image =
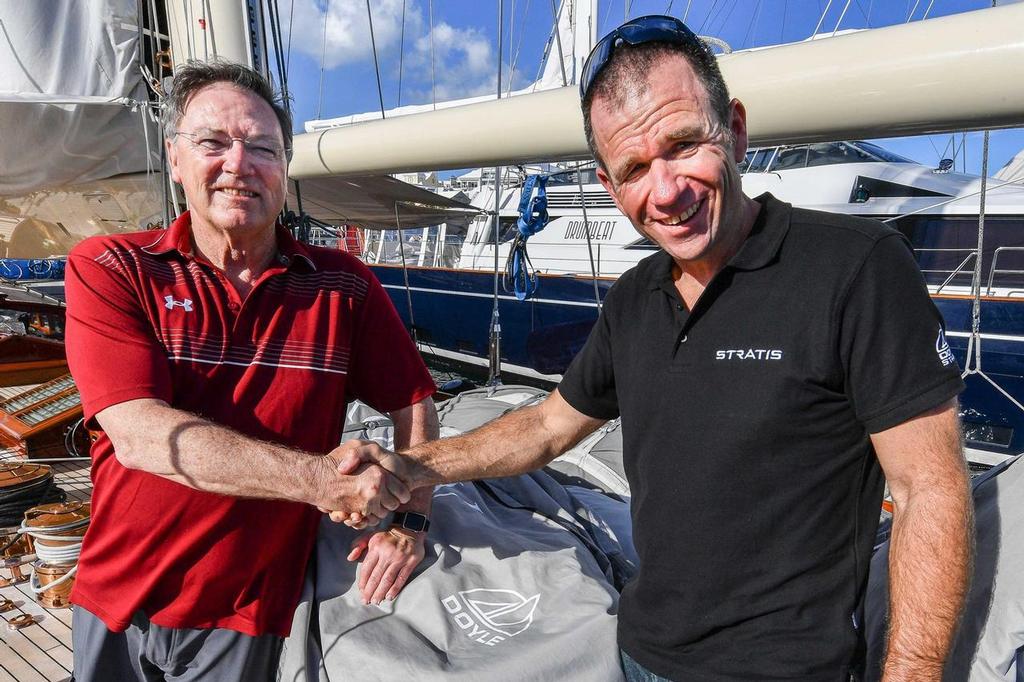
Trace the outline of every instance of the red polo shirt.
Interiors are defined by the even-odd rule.
[[[347,401],[357,398],[384,412],[406,407],[431,395],[436,388],[382,286],[362,263],[345,253],[298,244],[285,229],[277,228],[278,262],[265,272],[243,300],[215,267],[193,254],[188,212],[164,230],[90,238],[69,254],[66,274],[68,358],[88,420],[110,405],[141,398],[154,398],[251,436],[315,453],[327,453],[341,441]],[[92,448],[93,518],[84,542],[72,600],[100,617],[113,632],[126,629],[135,611],[142,609],[154,623],[167,627],[228,628],[252,635],[288,633],[320,514],[309,505],[285,501],[243,499],[197,491],[153,474],[127,469],[116,460],[110,440],[103,434]]]

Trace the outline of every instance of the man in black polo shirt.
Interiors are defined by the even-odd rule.
[[[538,407],[519,410],[465,436],[417,446],[405,462],[371,445],[353,448],[353,455],[395,468],[411,487],[512,474],[542,466],[609,418],[622,416],[624,466],[631,486],[635,543],[641,558],[640,573],[622,594],[619,635],[625,673],[630,680],[847,680],[858,675],[862,640],[860,609],[886,474],[895,506],[891,564],[891,624],[885,680],[939,680],[971,570],[970,504],[954,398],[964,386],[909,246],[898,233],[868,220],[795,209],[767,194],[752,200],[743,194],[737,167],[747,147],[744,105],[730,99],[713,56],[683,24],[670,17],[644,17],[621,26],[600,42],[588,60],[581,83],[585,123],[601,182],[639,231],[662,249],[622,276],[608,294],[600,319],[557,390]]]

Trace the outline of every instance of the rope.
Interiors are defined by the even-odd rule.
[[[527,239],[542,230],[548,221],[546,186],[547,177],[533,175],[528,177],[521,192],[517,225],[518,232],[511,245],[505,268],[503,287],[506,292],[513,292],[519,301],[525,300],[536,292],[538,285],[537,275],[527,252]]]
[[[33,562],[30,587],[33,593],[39,594],[57,587],[71,580],[77,572],[79,558],[82,546],[82,540],[72,541],[77,536],[59,535],[59,531],[70,531],[88,525],[90,519],[82,519],[75,521],[42,529],[27,526],[27,522],[23,523],[19,529],[19,533],[31,536],[35,541],[35,552],[38,560],[44,564],[63,566],[72,565],[71,569],[60,578],[43,586],[38,579],[37,575],[36,564]],[[57,546],[42,544],[39,540],[50,542],[57,542],[68,543]]]

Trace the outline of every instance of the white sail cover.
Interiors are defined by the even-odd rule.
[[[1024,183],[1024,149],[1022,149],[993,176],[998,180],[1022,183]]]
[[[145,170],[147,149],[142,110],[133,111],[129,103],[147,99],[138,61],[139,35],[136,0],[50,0],[36,3],[19,0],[0,0],[0,137],[0,197],[21,196],[44,188],[51,189]],[[157,128],[149,121],[148,137],[151,148],[155,148]]]

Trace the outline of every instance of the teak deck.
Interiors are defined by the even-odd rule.
[[[28,586],[28,581],[20,584],[0,589],[0,598],[11,599],[18,608],[0,615],[5,620],[0,625],[0,682],[62,682],[70,679],[72,666],[71,609],[48,610],[40,606]],[[53,466],[58,485],[67,492],[69,499],[86,501],[91,497],[92,487],[89,476],[90,458],[54,461],[36,460]],[[11,631],[5,621],[25,613],[35,616],[39,622],[21,630]],[[0,450],[0,460],[19,458],[12,450]],[[9,570],[0,568],[0,577],[10,577]],[[31,566],[25,565],[22,569],[27,576]]]

